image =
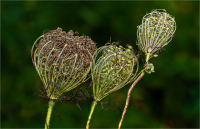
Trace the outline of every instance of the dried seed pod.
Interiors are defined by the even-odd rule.
[[[176,23],[173,16],[172,16],[165,11],[167,10],[161,9],[159,10],[153,10],[152,12],[145,15],[142,20],[142,24],[137,27],[137,34],[138,42],[137,44],[141,51],[142,50],[146,55],[146,53],[150,53],[150,55],[152,55],[166,45],[171,41],[176,29]]]
[[[88,74],[91,68],[92,56],[96,49],[96,45],[89,37],[85,36],[73,36],[74,32],[71,30],[66,33],[60,28],[55,29],[57,30],[53,30],[39,37],[34,44],[32,48],[32,60],[36,70],[40,77],[43,83],[46,90],[47,96],[51,99],[56,99],[65,92],[69,91],[76,87],[83,82],[88,79]],[[37,41],[42,38],[38,44],[36,45]],[[34,50],[35,45],[38,47]]]
[[[121,88],[132,81],[136,74],[138,70],[138,66],[139,66],[137,61],[136,60],[135,61],[136,57],[134,53],[133,54],[132,47],[129,46],[130,49],[126,49],[123,51],[120,47],[116,47],[118,46],[112,44],[112,45],[105,46],[98,48],[93,56],[94,60],[92,68],[93,91],[94,99],[97,101],[99,101],[111,93]],[[101,52],[102,55],[97,61],[96,58]],[[135,70],[134,67],[136,64],[137,66]]]

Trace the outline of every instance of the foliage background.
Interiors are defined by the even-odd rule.
[[[113,41],[120,41],[121,45],[131,44],[137,51],[136,38],[137,25],[141,25],[142,17],[153,9],[166,9],[170,14],[174,16],[177,24],[177,30],[170,44],[165,47],[174,61],[172,61],[166,52],[162,51],[157,58],[151,60],[155,67],[155,73],[145,75],[142,79],[136,86],[131,94],[130,105],[124,120],[122,127],[133,128],[199,128],[199,122],[199,55],[198,51],[199,45],[199,1],[169,1],[163,2],[155,1],[149,2],[141,1],[128,1],[124,2],[120,1],[115,2],[113,1],[108,2],[104,1],[89,1],[85,2],[81,1],[61,1],[57,2],[53,1],[49,2],[41,1],[2,1],[1,4],[1,96],[1,128],[43,128],[45,122],[47,107],[43,106],[34,93],[38,91],[40,80],[32,64],[30,52],[33,43],[42,34],[45,29],[53,30],[59,27],[66,31],[72,30],[78,31],[80,35],[84,34],[89,35],[100,47],[110,40],[110,36]],[[54,111],[51,118],[51,122],[50,128],[84,128],[89,114],[91,103],[91,100],[81,106],[81,113],[76,105],[69,103],[56,103],[55,108],[62,120],[62,122]],[[111,108],[102,111],[100,103],[95,110],[92,118],[90,127],[97,128],[117,128],[121,115],[120,110],[113,111]],[[112,103],[118,103],[122,111],[123,109],[129,85],[116,92],[106,99],[112,98]],[[89,84],[87,82],[83,87]]]

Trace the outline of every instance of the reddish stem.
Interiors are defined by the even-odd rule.
[[[118,129],[120,129],[125,115],[127,108],[129,104],[130,95],[132,91],[133,88],[137,83],[143,76],[145,72],[145,69],[141,74],[134,82],[129,89],[127,96],[126,102],[123,112],[121,119],[119,123]]]

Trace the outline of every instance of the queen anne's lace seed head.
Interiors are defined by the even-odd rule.
[[[63,93],[68,91],[76,87],[81,83],[87,79],[87,75],[90,71],[92,59],[92,55],[97,48],[95,43],[87,36],[73,36],[74,32],[72,30],[67,33],[58,28],[47,33],[39,37],[34,44],[32,48],[32,60],[35,67],[43,83],[46,90],[47,96],[52,99],[57,99]],[[42,38],[38,45],[37,41],[41,38]],[[35,45],[36,45],[36,49],[34,50]]]
[[[138,61],[137,63],[136,57],[131,46],[130,45],[127,49],[120,47],[116,47],[118,46],[111,44],[113,45],[104,46],[97,49],[94,55],[94,60],[92,68],[93,91],[94,95],[94,100],[99,101],[111,93],[121,88],[132,81],[137,72],[138,68]],[[96,57],[101,54],[100,53],[103,55],[97,60],[96,61]],[[136,66],[137,64],[137,68],[134,69],[135,64]]]
[[[163,47],[168,44],[171,40],[175,32],[176,28],[176,23],[174,17],[167,13],[166,10],[162,9],[160,10],[155,10],[145,15],[142,20],[142,24],[137,27],[138,28],[137,33],[138,42],[137,44],[141,50],[145,53],[150,53],[151,55],[156,52]]]

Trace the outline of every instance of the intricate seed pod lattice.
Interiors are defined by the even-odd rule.
[[[93,91],[94,99],[97,101],[99,101],[105,97],[113,92],[121,88],[132,81],[136,74],[137,73],[139,64],[131,46],[128,46],[128,49],[123,48],[122,46],[118,47],[117,46],[112,44],[113,45],[104,46],[97,49],[94,55],[94,60],[95,60],[94,64],[92,68]],[[96,61],[96,57],[100,54],[98,53],[102,53],[102,56],[97,60]],[[134,69],[135,64],[138,67]]]
[[[137,44],[142,51],[146,54],[146,53],[150,53],[150,55],[151,55],[159,50],[166,45],[171,41],[176,29],[176,23],[174,17],[167,13],[165,9],[156,9],[158,10],[153,10],[152,12],[147,14],[143,17],[142,24],[137,27],[137,34],[138,42]]]
[[[50,99],[56,99],[64,93],[76,87],[80,84],[88,79],[88,74],[90,70],[91,66],[92,59],[92,55],[97,48],[95,43],[87,36],[74,36],[74,32],[72,30],[67,33],[60,28],[55,29],[57,30],[52,30],[41,36],[36,40],[32,48],[32,53],[31,53],[33,64],[44,85],[45,90],[47,95]],[[40,42],[37,44],[37,42],[40,38]],[[36,49],[34,49],[35,47],[36,45]]]

